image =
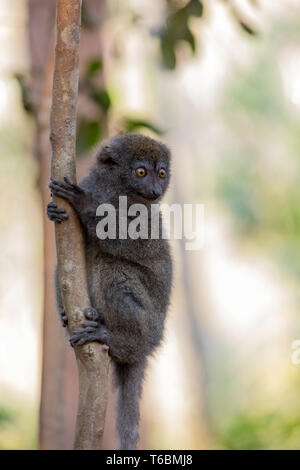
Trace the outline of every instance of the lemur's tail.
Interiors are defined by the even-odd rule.
[[[139,411],[139,401],[141,396],[143,379],[146,367],[146,361],[144,360],[133,364],[127,364],[115,363],[116,378],[118,389],[117,422],[117,428],[120,440],[120,449],[125,450],[135,450],[138,439]]]

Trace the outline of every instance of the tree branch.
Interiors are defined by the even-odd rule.
[[[50,138],[52,151],[51,172],[54,178],[62,179],[67,176],[76,182],[75,148],[76,132],[76,109],[78,93],[80,29],[81,23],[81,0],[57,0],[57,39],[55,55],[55,63]],[[106,346],[94,342],[80,347],[75,347],[79,376],[79,400],[74,449],[100,449],[104,426],[107,397],[109,360]],[[59,206],[65,208],[69,215],[69,220],[61,224],[56,224],[56,241],[59,273],[64,306],[68,317],[68,324],[71,332],[77,327],[81,327],[84,320],[83,309],[90,306],[87,282],[83,233],[78,219],[72,208],[63,200],[59,198]]]

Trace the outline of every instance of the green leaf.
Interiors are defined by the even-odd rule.
[[[17,80],[21,90],[22,103],[24,108],[26,112],[31,113],[33,113],[33,106],[30,97],[30,88],[28,82],[24,76],[21,74],[17,73],[14,75],[16,79]]]
[[[162,58],[164,66],[170,70],[174,70],[176,66],[175,44],[173,40],[166,34],[161,37],[160,47],[161,47]]]
[[[171,70],[175,69],[176,65],[176,48],[178,41],[184,41],[189,44],[193,53],[196,51],[196,42],[189,25],[189,20],[190,16],[202,17],[204,11],[202,1],[198,0],[190,0],[187,5],[174,11],[169,15],[166,28],[163,29],[160,34],[161,39],[160,43],[162,58],[165,67]]]
[[[80,156],[88,151],[98,142],[101,137],[102,133],[102,127],[100,121],[89,121],[83,118],[78,122],[77,137],[77,141],[76,145],[77,153]]]
[[[86,68],[86,72],[88,77],[91,77],[95,75],[100,71],[101,71],[103,66],[102,61],[100,58],[94,58],[88,62]]]
[[[103,89],[94,89],[90,94],[91,98],[95,101],[95,103],[99,106],[106,112],[108,111],[111,105],[111,100],[107,90]]]
[[[4,407],[1,403],[0,408],[0,426],[4,424],[11,423],[12,423],[15,421],[15,417],[13,411],[8,408],[5,405]]]
[[[184,36],[182,37],[182,41],[183,40],[189,44],[191,48],[193,53],[195,53],[196,49],[196,46],[195,39],[188,26],[184,32]]]
[[[202,16],[204,11],[204,7],[202,1],[198,0],[190,0],[190,2],[185,6],[186,12],[187,10],[188,15],[193,16],[201,17]]]
[[[238,21],[238,22],[240,26],[244,31],[250,35],[256,36],[258,35],[257,31],[256,31],[251,27],[243,21],[241,20]]]
[[[161,135],[165,132],[154,124],[146,120],[140,119],[124,118],[123,121],[123,127],[126,132],[132,132],[140,130],[142,128],[146,128],[150,130],[158,135]]]

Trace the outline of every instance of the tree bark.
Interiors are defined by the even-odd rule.
[[[54,273],[56,261],[56,251],[53,230],[53,224],[47,217],[44,208],[44,274],[45,278],[44,287],[43,350],[39,437],[39,449],[59,449],[63,450],[72,448],[74,437],[75,420],[77,404],[78,386],[75,357],[66,339],[66,332],[61,326],[58,316],[54,293]],[[49,160],[50,149],[49,142],[49,124],[52,88],[54,54],[52,54],[47,65],[43,82],[43,88],[38,106],[35,112],[36,122],[36,152],[40,166],[40,185],[42,197],[43,209],[49,201],[49,191],[48,184],[50,175]]]
[[[60,179],[67,176],[76,182],[75,149],[76,127],[76,109],[78,93],[80,29],[81,15],[81,0],[57,0],[57,41],[56,45],[50,137],[52,152],[51,171],[53,177]],[[78,367],[79,379],[79,400],[74,449],[100,449],[104,426],[107,397],[109,360],[107,346],[96,343],[92,343],[83,346],[74,348]],[[78,219],[72,208],[64,201],[59,198],[59,206],[65,208],[69,215],[69,220],[61,224],[56,224],[56,240],[58,260],[58,266],[64,305],[68,319],[69,328],[71,332],[77,327],[81,327],[84,320],[83,309],[90,306],[86,273],[84,243],[82,230]]]
[[[55,240],[53,234],[53,223],[47,218],[45,209],[43,211],[44,239],[44,296],[43,339],[42,344],[43,350],[41,384],[41,392],[39,426],[39,449],[56,450],[71,449],[73,444],[77,403],[78,388],[76,360],[72,351],[66,339],[66,333],[59,323],[54,294],[54,273],[56,261],[56,255]],[[44,209],[49,201],[49,190],[47,186],[50,176],[49,159],[50,149],[49,136],[50,114],[54,62],[53,39],[53,32],[55,20],[56,0],[28,0],[28,35],[31,64],[30,100],[33,110],[36,126],[36,130],[33,150],[39,165],[39,182],[42,200],[42,206]]]

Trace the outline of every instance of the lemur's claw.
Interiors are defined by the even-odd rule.
[[[64,179],[65,182],[79,193],[83,193],[84,192],[82,188],[81,188],[68,177],[65,176]]]
[[[62,325],[63,327],[67,327],[68,323],[68,319],[66,313],[65,315],[65,310],[66,309],[62,308],[59,310],[59,314],[61,319]]]

